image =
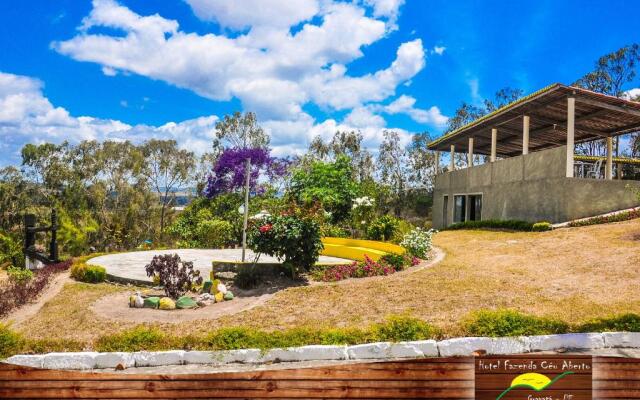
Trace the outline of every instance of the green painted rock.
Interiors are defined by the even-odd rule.
[[[232,292],[231,291],[227,291],[224,295],[223,297],[225,301],[233,300],[234,296]]]
[[[202,293],[211,293],[211,289],[213,284],[211,280],[208,280],[204,282],[202,289]]]
[[[194,300],[190,297],[186,296],[182,296],[177,300],[175,304],[176,308],[181,309],[189,309],[197,307],[197,304],[195,300]]]
[[[175,303],[171,298],[167,297],[164,297],[160,299],[159,304],[159,308],[162,310],[172,310],[176,308],[176,304]]]
[[[143,307],[146,308],[151,308],[155,309],[159,308],[160,298],[158,297],[148,297],[144,299],[144,302]]]

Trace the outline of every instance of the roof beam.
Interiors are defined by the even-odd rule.
[[[634,109],[626,107],[610,104],[606,102],[601,101],[588,98],[584,96],[578,95],[576,97],[577,101],[594,106],[599,107],[613,111],[627,114],[635,116],[640,117],[640,109]]]
[[[540,128],[538,128],[532,131],[531,134],[532,135],[546,131],[553,128],[558,127],[566,129],[566,122],[553,119],[541,116],[537,114],[530,114],[534,122],[538,120],[546,123],[550,125]],[[588,121],[588,120],[596,117],[608,111],[602,109],[580,116],[575,118],[575,126],[582,122]],[[587,127],[583,128],[576,126],[576,128],[583,131],[587,131],[601,137],[606,137],[610,136],[610,133],[591,129]]]
[[[629,133],[638,130],[640,130],[640,122],[636,122],[636,123],[620,127],[613,130],[609,131],[610,134],[616,134],[621,135],[619,134]]]

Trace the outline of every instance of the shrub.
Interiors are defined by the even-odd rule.
[[[420,228],[416,228],[403,236],[403,241],[399,244],[406,249],[413,256],[423,259],[427,259],[432,248],[432,237],[437,231],[431,229],[429,230],[424,230]]]
[[[34,274],[30,269],[22,268],[11,266],[7,269],[8,278],[13,281],[21,283],[26,282],[32,279]]]
[[[380,240],[384,241],[389,240],[395,235],[398,229],[399,225],[398,219],[388,215],[383,216],[379,217],[371,223],[367,230],[367,238],[371,240]]]
[[[505,336],[540,335],[565,333],[569,331],[569,326],[565,322],[523,314],[516,310],[482,310],[472,313],[468,319],[463,323],[465,330],[470,334],[476,336],[500,337]]]
[[[626,221],[631,219],[640,218],[640,208],[636,208],[636,209],[623,212],[612,215],[604,216],[599,216],[576,221],[569,222],[568,226],[573,227],[587,226],[592,225]]]
[[[301,212],[292,211],[281,215],[266,217],[262,219],[253,221],[248,230],[248,245],[254,252],[268,254],[284,261],[285,266],[290,269],[294,278],[298,269],[305,271],[310,270],[316,262],[323,247],[320,236],[319,224],[311,217],[305,215]]]
[[[329,282],[333,282],[351,278],[359,278],[377,276],[386,276],[402,270],[410,266],[417,265],[419,260],[410,256],[389,255],[382,256],[377,262],[365,255],[365,261],[355,261],[351,264],[334,265],[315,270],[312,275],[314,279]]]
[[[146,350],[158,350],[162,349],[165,342],[165,335],[159,329],[142,326],[137,327],[114,334],[100,337],[96,344],[96,350],[101,352],[124,351],[132,352]]]
[[[418,319],[406,316],[392,316],[387,318],[386,323],[379,324],[374,327],[376,339],[379,341],[406,341],[423,340],[433,338],[437,333],[436,329],[428,323]]]
[[[596,332],[617,331],[640,332],[640,316],[632,313],[628,313],[620,315],[606,318],[593,319],[578,326],[576,330],[580,332]]]
[[[0,358],[5,358],[15,354],[20,353],[22,346],[23,348],[24,340],[21,335],[11,330],[9,324],[0,323]]]
[[[202,284],[202,277],[199,276],[199,270],[194,270],[192,262],[182,262],[180,258],[177,254],[166,254],[164,255],[156,255],[152,260],[145,268],[148,277],[152,277],[157,274],[160,280],[160,284],[164,287],[165,294],[169,297],[176,299],[185,294],[194,284],[198,285]]]
[[[539,232],[552,230],[552,226],[550,222],[542,221],[543,222],[538,222],[533,224],[532,227],[532,231]]]
[[[533,224],[527,221],[513,220],[484,220],[480,221],[467,221],[453,224],[444,229],[446,230],[477,229],[498,229],[502,230],[525,231],[531,231],[533,228]]]
[[[404,236],[415,229],[415,226],[409,222],[403,219],[398,219],[398,226],[393,236],[390,240],[398,245],[403,240]]]
[[[350,237],[349,232],[345,229],[339,226],[330,224],[324,224],[321,228],[321,237],[333,237],[346,238]]]
[[[212,219],[208,220],[200,220],[196,226],[196,235],[202,247],[213,248],[218,248],[225,247],[232,243],[234,238],[234,233],[232,224],[230,222],[218,219]]]
[[[75,263],[71,268],[71,275],[75,280],[88,283],[99,283],[105,281],[106,277],[106,269],[100,266],[90,265],[83,263]]]

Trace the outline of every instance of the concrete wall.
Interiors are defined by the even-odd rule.
[[[433,218],[434,227],[441,228],[453,222],[453,195],[474,194],[483,194],[482,219],[516,219],[534,222],[543,221],[557,223],[632,207],[638,205],[637,197],[626,187],[629,183],[640,187],[640,182],[628,181],[565,178],[566,164],[566,146],[541,151],[484,164],[479,166],[439,174],[436,178],[434,195]],[[448,196],[447,218],[445,222],[443,214],[444,195]]]

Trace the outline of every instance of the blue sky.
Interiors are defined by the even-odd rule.
[[[434,137],[441,134],[448,118],[462,101],[478,103],[506,85],[529,92],[553,82],[570,83],[592,68],[597,57],[640,39],[638,31],[624,18],[640,13],[640,3],[635,1],[472,1],[364,0],[353,2],[335,2],[331,0],[167,0],[159,1],[137,0],[27,0],[0,4],[0,165],[19,162],[19,149],[27,142],[127,139],[138,141],[153,137],[177,139],[181,146],[200,153],[209,149],[216,119],[235,110],[254,111],[270,134],[276,154],[300,153],[316,134],[328,139],[336,129],[361,129],[368,147],[376,148],[384,128],[399,130],[405,142],[413,132],[429,131]],[[629,90],[640,85],[632,81]]]

